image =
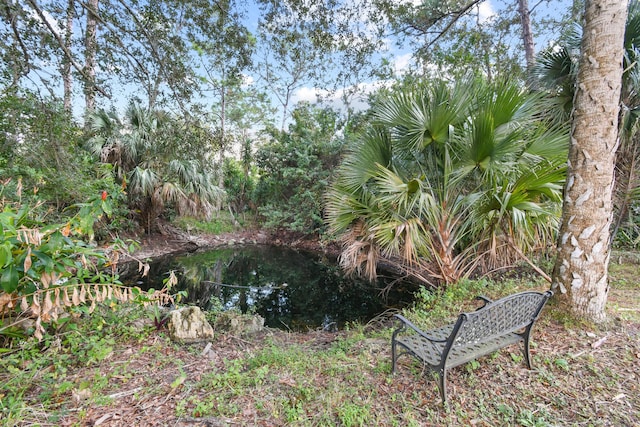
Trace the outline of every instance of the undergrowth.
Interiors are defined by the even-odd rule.
[[[549,284],[542,279],[533,280],[529,278],[519,279],[508,278],[503,280],[491,280],[487,278],[475,280],[465,279],[444,289],[434,290],[422,287],[417,293],[413,306],[404,311],[421,327],[430,327],[441,325],[455,317],[461,312],[474,310],[481,305],[475,298],[479,295],[494,299],[517,292],[527,290],[534,290],[543,291],[549,288]]]
[[[350,426],[436,426],[443,425],[530,426],[584,425],[597,426],[639,425],[640,392],[638,388],[637,365],[640,354],[636,324],[620,323],[604,332],[584,325],[557,323],[557,308],[550,304],[545,309],[534,331],[532,346],[534,371],[525,368],[519,348],[507,348],[449,372],[450,398],[446,407],[441,404],[436,383],[409,357],[401,358],[397,375],[391,375],[390,351],[391,321],[374,329],[356,323],[337,333],[314,331],[304,334],[267,330],[254,335],[240,336],[218,333],[207,350],[207,342],[188,346],[171,343],[162,331],[152,327],[153,312],[136,308],[99,306],[99,314],[73,320],[55,335],[47,335],[43,341],[27,340],[1,359],[3,367],[0,371],[0,411],[6,425],[87,425],[103,419],[103,425],[149,425],[161,419],[164,424],[191,425],[195,422],[212,425]],[[530,280],[468,281],[436,294],[422,293],[413,308],[405,311],[406,316],[439,326],[461,312],[475,309],[474,297],[480,293],[494,299],[518,291],[546,288],[544,283]]]
[[[218,216],[206,221],[188,217],[179,217],[174,220],[174,224],[184,230],[191,232],[196,232],[214,235],[217,235],[234,231],[236,228],[234,225],[234,218],[229,214],[223,211],[218,213]]]
[[[33,339],[22,339],[14,348],[3,355],[1,361],[2,369],[0,375],[0,412],[7,426],[30,418],[29,414],[34,410],[34,405],[42,410],[60,415],[60,411],[64,414],[67,409],[63,403],[69,395],[76,396],[83,390],[91,388],[94,393],[105,384],[94,378],[90,380],[74,381],[72,377],[76,371],[95,367],[103,361],[111,357],[117,346],[123,342],[138,341],[149,334],[150,329],[139,326],[142,316],[151,316],[152,312],[133,304],[120,306],[115,309],[101,303],[93,314],[77,318],[69,317],[55,334],[46,334],[41,341]]]

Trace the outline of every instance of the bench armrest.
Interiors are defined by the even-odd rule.
[[[446,343],[448,339],[439,339],[435,337],[429,335],[423,331],[403,316],[399,314],[395,314],[394,317],[402,322],[402,326],[394,332],[394,335],[402,330],[407,326],[414,330],[418,334],[431,342]]]
[[[480,296],[476,296],[475,299],[483,302],[484,304],[480,307],[476,310],[478,310],[484,307],[488,304],[494,302],[491,299],[483,295],[478,295]]]

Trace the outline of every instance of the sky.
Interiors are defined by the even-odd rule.
[[[291,105],[304,101],[314,103],[319,101],[318,94],[324,99],[325,103],[339,110],[344,109],[345,105],[342,100],[343,93],[351,88],[339,88],[333,92],[317,88],[308,83],[299,87],[294,91],[291,101]],[[384,43],[385,51],[380,52],[380,56],[385,56],[390,62],[396,77],[401,77],[403,73],[407,72],[415,63],[410,50],[397,45],[393,39],[389,38]],[[478,5],[474,12],[478,17],[479,23],[487,22],[500,13],[507,3],[512,3],[516,0],[485,0]],[[356,110],[367,108],[365,95],[390,83],[386,81],[369,79],[359,83],[358,88],[362,96],[351,101],[350,106]],[[567,10],[572,0],[542,0],[536,3],[537,13],[544,15],[552,14],[556,11],[548,9],[550,3],[557,11],[561,8]],[[133,89],[126,87],[115,88],[115,106],[120,112],[125,109]],[[257,7],[249,7],[249,13],[245,24],[252,32],[256,33],[259,16],[259,11]],[[248,85],[257,83],[258,77],[254,75],[247,75],[246,81]],[[536,40],[536,48],[540,49],[549,40]],[[49,22],[53,28],[61,28],[52,18]],[[83,104],[80,100],[76,103],[81,109]],[[274,106],[278,106],[278,102],[274,98]],[[519,39],[519,34],[513,36]],[[416,3],[421,0],[412,0]]]
[[[341,95],[350,88],[343,88],[331,93],[307,84],[300,87],[294,92],[292,99],[293,103],[303,101],[313,103],[319,102],[318,94],[320,94],[327,104],[339,110],[343,110],[345,106]],[[390,39],[385,42],[388,51],[380,52],[389,59],[396,77],[400,77],[411,68],[415,63],[412,53],[408,49],[404,49],[396,44],[394,40]],[[512,3],[516,0],[485,0],[478,5],[472,13],[477,14],[479,23],[485,23],[498,16],[508,3]],[[544,18],[554,17],[558,14],[557,10],[568,10],[572,0],[543,0],[535,3],[536,9],[535,13]],[[383,81],[368,80],[360,83],[359,87],[363,95],[353,100],[349,107],[357,110],[366,108],[366,94],[390,83]],[[550,40],[548,35],[543,38],[538,37],[535,41],[537,51],[549,44]],[[514,35],[515,39],[512,43],[521,44],[520,33]],[[414,4],[418,4],[421,0],[413,0]],[[251,22],[257,22],[255,15]],[[530,1],[530,7],[535,6]]]

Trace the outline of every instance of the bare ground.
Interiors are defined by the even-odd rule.
[[[604,329],[583,330],[561,325],[552,306],[536,328],[532,353],[536,370],[527,370],[516,352],[501,352],[481,359],[476,366],[454,369],[449,376],[449,408],[442,407],[434,381],[423,375],[419,366],[407,357],[394,377],[389,371],[390,346],[388,340],[371,331],[336,356],[336,360],[310,369],[302,376],[282,365],[269,365],[269,375],[251,385],[211,381],[233,368],[232,360],[241,361],[240,370],[256,369],[247,360],[268,348],[296,349],[310,357],[340,344],[350,332],[334,334],[316,331],[301,333],[267,330],[249,337],[237,337],[218,333],[209,352],[203,353],[206,344],[174,345],[161,333],[151,333],[140,341],[118,342],[112,354],[97,366],[79,367],[65,380],[77,384],[90,383],[98,378],[109,378],[109,384],[100,391],[100,396],[75,389],[67,396],[62,396],[60,424],[48,424],[49,413],[39,413],[36,404],[28,419],[43,425],[166,426],[272,426],[295,425],[511,425],[640,426],[640,321],[617,318]],[[339,403],[331,401],[330,393],[341,394],[340,387],[350,390],[351,398],[367,407],[367,419],[350,424],[341,416]],[[284,408],[296,399],[303,403],[301,417],[294,419],[283,416]],[[305,388],[317,395],[301,396]],[[36,396],[43,391],[36,388],[31,391]],[[330,394],[321,397],[322,390]]]
[[[482,358],[478,363],[454,369],[448,377],[450,406],[442,406],[435,383],[410,358],[403,358],[396,376],[390,374],[390,324],[383,318],[359,331],[293,333],[269,329],[250,336],[240,337],[217,333],[207,351],[206,344],[178,345],[171,343],[164,333],[147,330],[139,339],[118,340],[109,356],[96,365],[70,367],[66,380],[78,386],[58,397],[57,421],[51,422],[51,409],[38,409],[38,396],[45,391],[37,387],[37,373],[29,394],[33,403],[20,425],[105,426],[181,426],[392,425],[438,426],[442,425],[603,426],[640,426],[640,288],[637,277],[630,277],[631,285],[611,290],[608,306],[610,322],[600,327],[571,324],[553,303],[546,308],[534,331],[532,354],[535,370],[527,371],[517,349]],[[169,250],[184,250],[184,240],[156,240],[150,245],[147,241],[138,256],[156,256]],[[198,247],[239,242],[238,235],[199,240]],[[249,242],[263,237],[249,234],[241,238]],[[304,358],[314,362],[300,371]],[[105,384],[100,387],[86,386],[99,381]],[[259,242],[266,243],[273,238],[267,236]]]

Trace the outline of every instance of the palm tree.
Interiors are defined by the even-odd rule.
[[[330,229],[343,240],[342,266],[351,271],[363,271],[369,278],[375,278],[377,262],[382,259],[393,262],[424,282],[432,285],[453,283],[481,267],[485,270],[514,261],[549,240],[557,223],[567,146],[567,130],[559,127],[546,128],[539,120],[540,98],[528,95],[514,84],[489,85],[481,80],[470,80],[451,85],[444,82],[426,83],[412,90],[403,90],[380,102],[374,109],[375,123],[352,149],[339,168],[336,179],[327,195],[326,213]]]
[[[640,0],[630,0],[624,38],[624,70],[622,80],[620,130],[620,143],[616,157],[616,186],[614,192],[614,219],[611,232],[614,237],[625,221],[629,219],[630,209],[633,204],[640,202],[640,135],[637,131],[640,124],[640,65],[638,61],[640,57]],[[576,24],[565,36],[558,45],[540,53],[537,59],[537,63],[533,70],[534,76],[539,83],[539,87],[549,94],[548,99],[550,116],[569,123],[575,94],[582,29]],[[638,226],[629,221],[632,227],[638,228]],[[640,237],[640,229],[634,232]]]
[[[127,191],[130,208],[140,212],[141,222],[148,234],[156,227],[156,220],[161,214],[167,204],[174,205],[180,215],[188,215],[209,217],[213,204],[225,194],[214,183],[213,176],[198,159],[175,158],[175,150],[170,147],[180,141],[167,141],[164,132],[169,125],[180,125],[161,112],[150,111],[133,104],[127,110],[124,123],[114,114],[100,111],[90,115],[90,123],[94,135],[88,142],[88,148],[104,162],[112,164],[114,173]]]
[[[613,198],[616,158],[619,153],[620,127],[618,123],[620,116],[620,100],[626,100],[621,90],[624,78],[621,64],[624,53],[623,41],[625,34],[624,24],[628,5],[618,0],[594,0],[585,3],[585,26],[581,49],[575,104],[572,120],[571,145],[569,152],[569,167],[564,199],[562,222],[557,248],[557,256],[554,268],[552,288],[556,293],[562,307],[585,320],[601,322],[606,319],[606,304],[609,285],[608,277],[613,209]]]

